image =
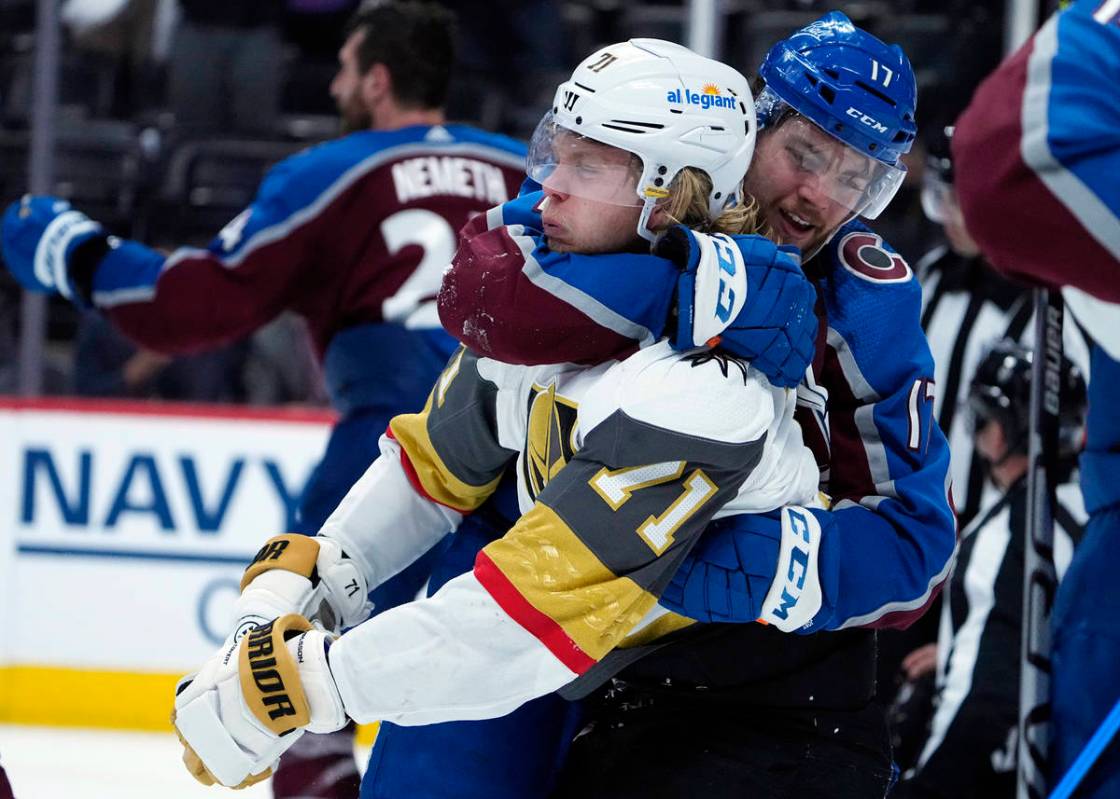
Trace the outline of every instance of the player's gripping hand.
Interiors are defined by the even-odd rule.
[[[502,225],[522,225],[531,231],[540,232],[543,228],[539,206],[544,198],[544,194],[537,184],[527,179],[522,186],[523,193],[517,197],[500,205]]]
[[[4,213],[0,235],[0,251],[9,271],[27,289],[40,292],[57,293],[79,304],[89,305],[88,290],[78,285],[92,281],[92,269],[108,249],[107,237],[101,225],[70,206],[68,202],[55,197],[25,195],[22,199],[11,204]],[[88,267],[88,281],[75,281],[74,266]]]
[[[291,613],[249,632],[241,641],[218,652],[198,673],[183,679],[178,686],[171,720],[185,748],[183,760],[189,772],[203,784],[242,788],[266,778],[280,756],[306,731],[321,733],[342,729],[348,719],[330,670],[327,655],[331,637],[313,628],[307,620]]]
[[[241,594],[235,604],[236,627],[228,643],[234,643],[250,629],[283,615],[293,613],[309,618],[328,631],[338,633],[365,620],[373,609],[368,599],[367,581],[360,566],[346,554],[335,540],[325,536],[312,537],[295,534],[284,534],[269,539],[255,556],[242,577]]]
[[[704,622],[748,623],[761,620],[787,632],[797,631],[816,618],[826,603],[818,566],[822,522],[809,510],[795,505],[767,513],[735,515],[712,522],[684,560],[660,598],[659,603],[673,612]],[[822,511],[823,525],[828,527],[832,518]]]
[[[727,351],[747,359],[777,387],[794,387],[801,381],[813,357],[818,324],[814,311],[816,291],[802,271],[797,248],[778,245],[759,235],[702,234],[679,225],[670,229],[658,242],[653,252],[676,263],[682,270],[677,292],[677,330],[671,341],[673,348],[683,350],[712,345],[716,340]]]

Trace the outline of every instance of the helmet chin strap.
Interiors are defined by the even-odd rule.
[[[662,233],[652,231],[648,228],[648,224],[653,211],[657,203],[657,198],[646,197],[644,200],[641,213],[637,225],[637,232],[639,236],[651,243],[651,246],[658,241]]]
[[[653,245],[665,234],[666,230],[656,231],[650,230],[648,226],[651,215],[661,198],[645,197],[643,204],[642,211],[637,224],[637,232],[639,236],[648,241]],[[724,206],[716,204],[715,200],[709,200],[709,217],[713,222],[718,216],[718,210],[722,210]]]

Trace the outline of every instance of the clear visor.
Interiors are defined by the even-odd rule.
[[[935,172],[927,169],[923,177],[923,183],[921,193],[921,205],[926,216],[932,221],[943,225],[961,221],[962,216],[953,186],[948,183]]]
[[[586,137],[561,126],[549,111],[538,125],[530,142],[526,170],[528,176],[542,185],[546,190],[560,194],[576,196],[607,204],[640,208],[644,204],[636,189],[643,169],[640,159],[630,152]]]
[[[892,166],[864,154],[830,134],[807,118],[795,113],[770,134],[781,137],[782,147],[781,155],[792,169],[801,175],[803,180],[812,182],[817,191],[853,214],[873,219],[883,211],[895,194],[905,178],[906,170],[904,165]],[[779,100],[776,107],[769,110],[768,119],[778,119],[789,106]]]

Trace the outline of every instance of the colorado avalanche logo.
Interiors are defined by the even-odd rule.
[[[886,249],[880,236],[866,231],[856,231],[845,235],[838,245],[839,260],[848,271],[865,280],[877,283],[897,283],[909,281],[912,277],[912,270],[901,256]]]

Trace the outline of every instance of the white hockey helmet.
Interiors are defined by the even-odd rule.
[[[634,39],[601,48],[578,65],[570,79],[558,86],[552,108],[539,123],[530,144],[526,173],[540,184],[562,182],[565,192],[605,202],[643,207],[637,233],[651,241],[656,237],[645,226],[656,203],[670,195],[670,186],[679,171],[689,166],[705,172],[713,183],[709,198],[709,217],[714,220],[723,210],[740,202],[740,185],[752,157],[756,135],[756,116],[747,78],[730,66],[699,55],[681,45],[657,39]],[[564,156],[565,147],[585,138],[630,152],[641,161],[641,173],[636,180],[630,166],[595,164],[595,171],[569,167]]]

